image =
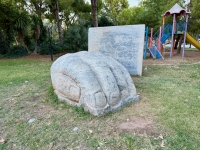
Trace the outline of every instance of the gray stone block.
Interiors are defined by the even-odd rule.
[[[72,54],[67,54],[59,58],[52,64],[51,69],[51,76],[52,82],[55,92],[59,98],[66,101],[72,105],[76,105],[82,107],[94,115],[101,115],[109,111],[119,110],[121,107],[130,102],[137,101],[139,100],[139,96],[136,94],[136,90],[133,82],[126,68],[110,56],[106,56],[100,53],[79,52]]]
[[[120,62],[128,71],[131,75],[142,75],[142,67],[143,55],[144,43],[145,25],[128,25],[126,26],[117,26],[105,27],[91,28],[89,29],[88,42],[88,51],[91,52],[99,52],[109,56],[111,56]]]

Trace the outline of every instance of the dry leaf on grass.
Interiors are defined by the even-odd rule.
[[[54,145],[52,141],[49,145],[50,148],[53,147],[53,146]]]
[[[4,144],[6,142],[4,141],[6,140],[2,139],[1,138],[0,143]]]
[[[200,99],[200,96],[197,97]]]
[[[164,139],[162,133],[161,135],[160,133],[159,138],[163,140]]]
[[[162,147],[160,148],[164,148],[165,147],[164,140],[162,140],[162,142],[160,146]]]
[[[89,133],[92,134],[94,132],[91,130],[89,130]]]

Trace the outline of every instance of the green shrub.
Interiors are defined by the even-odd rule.
[[[28,46],[28,47],[31,52],[34,52],[35,48],[35,43],[33,42],[32,41],[31,45]],[[38,45],[37,48],[38,49],[40,49]]]
[[[88,28],[82,25],[72,25],[74,26],[70,26],[64,33],[64,42],[66,45],[67,51],[70,52],[76,52],[86,50],[88,50]]]
[[[60,47],[62,48],[62,52],[63,52],[67,50],[67,45],[65,43]]]
[[[114,23],[105,16],[101,16],[98,22],[98,26],[100,27],[107,26],[114,26]]]
[[[49,54],[49,44],[47,43],[41,43],[40,46],[39,45],[37,49],[39,54],[44,55]]]
[[[46,55],[50,54],[50,47],[49,43],[41,43],[38,48],[38,53],[42,55]],[[63,48],[62,46],[54,44],[51,44],[52,52],[52,54],[56,54],[62,52]]]
[[[15,46],[14,46],[10,48],[8,52],[5,56],[7,58],[17,58],[28,55],[28,53],[26,49],[22,46],[17,46],[19,45]]]
[[[0,30],[0,54],[4,55],[5,54],[8,52],[9,48],[9,47],[6,41],[5,41],[1,28]]]
[[[62,52],[62,46],[54,44],[52,44],[52,50],[53,54],[56,54]]]
[[[7,53],[9,49],[8,45],[4,42],[1,42],[0,40],[0,54],[4,55],[5,54]]]

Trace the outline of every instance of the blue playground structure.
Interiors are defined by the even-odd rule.
[[[179,45],[183,44],[182,51],[182,57],[184,57],[185,45],[186,40],[193,45],[199,50],[200,50],[200,43],[199,43],[191,36],[187,33],[187,27],[189,15],[190,12],[188,12],[177,4],[175,4],[171,9],[167,11],[162,15],[163,17],[163,23],[159,30],[153,35],[153,28],[151,28],[151,35],[152,36],[148,37],[148,31],[149,33],[148,27],[146,27],[145,36],[144,56],[144,60],[146,57],[148,52],[149,54],[150,52],[150,56],[157,59],[164,59],[162,55],[163,53],[164,46],[167,40],[171,39],[170,57],[172,57],[174,54],[175,40],[175,36],[177,36],[177,40],[176,43],[177,45],[179,41]],[[166,16],[170,16],[172,15],[173,17],[173,23],[171,24],[165,24],[165,18]],[[185,15],[185,22],[177,22],[176,20],[178,15]],[[180,38],[184,40],[179,40]]]
[[[145,34],[145,38],[144,53],[144,59],[146,59],[147,55],[147,53],[150,53],[150,55],[152,58],[159,59],[164,59],[162,55],[158,49],[157,47],[157,43],[153,42],[152,41],[151,39],[149,40],[148,36],[148,27],[146,27]],[[151,41],[150,43],[149,45],[149,41],[150,41]]]

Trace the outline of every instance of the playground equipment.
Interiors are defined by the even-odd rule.
[[[200,50],[200,43],[197,41],[187,33],[186,34],[186,40],[194,46],[199,50]]]
[[[177,4],[175,4],[171,9],[165,12],[162,16],[163,16],[163,20],[162,25],[158,31],[153,35],[152,36],[153,30],[152,28],[151,31],[151,36],[149,39],[149,51],[152,57],[154,58],[163,58],[162,56],[163,50],[163,46],[167,40],[171,37],[171,41],[170,56],[171,58],[174,54],[175,38],[176,35],[180,45],[182,44],[182,38],[183,38],[182,57],[184,57],[185,45],[186,40],[194,46],[199,50],[200,50],[200,43],[187,33],[188,16],[190,12],[188,12],[180,6]],[[171,24],[165,24],[165,17],[171,15],[173,16],[173,23]],[[185,22],[177,22],[177,16],[179,16],[184,14],[186,19]],[[158,54],[158,57],[156,57],[154,54],[153,56],[153,51]],[[145,59],[146,57],[146,53],[144,57]],[[155,41],[155,44],[152,43]]]
[[[145,34],[145,39],[144,54],[144,59],[146,59],[146,54],[147,52],[150,53],[150,56],[157,59],[164,59],[162,55],[158,49],[159,48],[156,48],[160,46],[156,44],[159,42],[155,42],[155,40],[153,38],[153,30],[151,27],[151,37],[148,38],[148,27],[146,27]]]

